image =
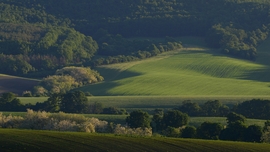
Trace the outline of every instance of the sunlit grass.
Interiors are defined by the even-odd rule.
[[[215,52],[216,50],[210,50],[202,48],[186,48],[186,49],[165,53],[153,58],[135,62],[103,66],[99,67],[101,74],[105,76],[105,82],[93,85],[82,87],[81,90],[90,92],[95,95],[158,95],[162,96],[177,95],[260,95],[270,95],[270,77],[267,77],[263,74],[268,73],[269,65],[262,64],[255,62],[228,57]]]

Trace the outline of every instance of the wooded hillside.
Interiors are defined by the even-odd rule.
[[[270,28],[270,3],[266,0],[156,0],[105,0],[101,1],[97,0],[80,0],[79,2],[74,0],[26,0],[22,1],[12,0],[0,0],[0,58],[3,63],[0,67],[0,72],[19,75],[54,70],[67,65],[78,65],[91,66],[121,62],[125,62],[154,56],[162,52],[167,51],[181,47],[181,43],[172,37],[189,36],[202,36],[210,47],[220,48],[218,50],[230,55],[251,60],[255,60],[257,55],[257,45],[267,38]],[[148,37],[167,38],[159,41],[126,39],[132,37]]]

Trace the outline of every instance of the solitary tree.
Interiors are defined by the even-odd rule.
[[[168,126],[177,128],[188,124],[189,117],[188,116],[186,113],[182,113],[181,111],[177,110],[170,110],[165,113],[163,117],[162,122],[167,129]]]
[[[82,113],[84,110],[87,104],[88,100],[84,93],[80,91],[74,91],[76,92],[72,92],[64,94],[61,102],[61,106],[60,107],[61,111],[65,112],[74,113]]]
[[[132,112],[131,111],[130,116],[129,115],[126,119],[127,124],[132,128],[136,128],[141,127],[146,128],[150,128],[150,117],[148,113],[146,112],[144,112],[140,110],[137,110]]]

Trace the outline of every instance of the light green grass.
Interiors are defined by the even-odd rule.
[[[1,152],[12,152],[25,151],[30,152],[35,151],[44,152],[61,151],[65,152],[84,151],[126,151],[130,152],[147,151],[152,151],[154,152],[159,151],[161,152],[166,151],[170,151],[174,152],[178,151],[185,152],[198,152],[196,151],[215,152],[217,151],[222,152],[234,151],[238,152],[247,151],[262,152],[269,151],[270,147],[270,144],[254,143],[233,142],[225,141],[200,140],[196,139],[179,139],[175,138],[153,137],[132,137],[109,135],[103,134],[99,134],[60,132],[40,131],[36,131],[9,129],[0,129],[0,146]]]
[[[180,50],[165,53],[153,58],[135,62],[102,66],[98,69],[105,78],[105,82],[84,87],[79,90],[90,91],[93,95],[145,95],[154,96],[152,95],[166,96],[189,95],[187,96],[198,95],[225,95],[223,96],[246,95],[248,96],[253,95],[270,95],[270,79],[269,75],[264,75],[270,72],[268,72],[269,65],[263,64],[258,61],[254,62],[227,57],[215,52],[217,50],[211,50],[200,48],[188,48]]]
[[[207,95],[203,96],[204,95],[199,95],[197,96],[98,96],[88,97],[89,101],[90,104],[96,102],[101,103],[105,107],[113,107],[129,109],[150,109],[152,110],[156,108],[164,108],[169,109],[181,106],[183,101],[190,100],[193,102],[198,102],[196,103],[202,104],[210,100],[218,100],[227,105],[232,105],[245,101],[253,99],[266,99],[270,100],[270,96],[263,96],[259,95],[255,96],[250,96],[244,95],[240,96],[219,96],[215,95],[211,96]],[[25,104],[29,103],[34,104],[37,102],[43,102],[47,100],[47,97],[18,97],[21,101],[24,105]]]

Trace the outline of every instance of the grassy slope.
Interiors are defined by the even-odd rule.
[[[270,62],[266,62],[266,59],[260,57],[260,53],[258,60],[255,62],[228,57],[218,53],[220,51],[197,47],[191,44],[185,44],[188,48],[172,52],[165,53],[153,58],[135,62],[110,65],[106,66],[102,66],[98,68],[100,72],[105,78],[105,82],[80,88],[81,90],[90,92],[95,95],[157,95],[161,96],[180,95],[186,95],[190,96],[197,95],[223,95],[227,96],[246,95],[269,95],[270,91],[270,78],[268,74]]]
[[[14,130],[6,129],[0,129],[0,142],[1,152],[14,151],[28,151],[26,152],[35,151],[43,152],[52,151],[66,151],[64,152],[73,151],[130,151],[175,151],[191,152],[194,151],[205,151],[209,152],[214,151],[257,151],[268,151],[270,147],[270,144],[262,144],[248,143],[236,142],[216,141],[204,140],[184,139],[166,138],[158,137],[152,138],[130,137],[119,136],[109,135],[91,134],[83,133],[65,133],[42,131]]]
[[[13,76],[6,75],[0,74],[0,94],[6,92],[12,92],[17,94],[20,95],[24,92],[22,91],[31,91],[34,86],[38,84],[39,80],[25,78]]]

